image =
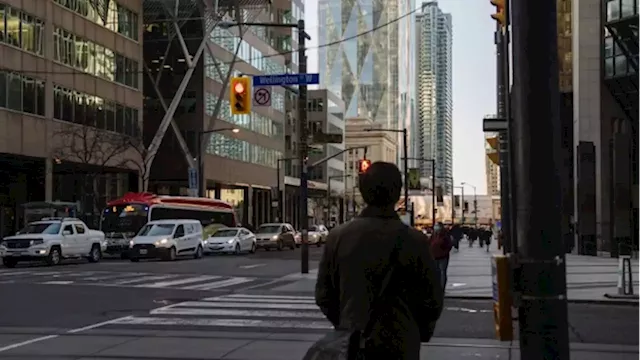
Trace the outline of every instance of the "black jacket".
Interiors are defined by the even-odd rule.
[[[316,302],[331,323],[338,329],[363,330],[369,318],[368,313],[372,301],[379,293],[382,281],[389,269],[389,258],[399,236],[403,237],[398,259],[398,266],[395,270],[387,292],[389,306],[379,320],[380,326],[374,330],[375,353],[379,359],[418,360],[421,340],[427,341],[442,311],[443,293],[435,269],[435,263],[430,253],[427,237],[420,232],[403,224],[393,209],[386,210],[368,207],[355,219],[330,231],[319,267],[316,288]]]

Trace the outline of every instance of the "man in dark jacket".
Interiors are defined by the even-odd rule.
[[[356,219],[332,230],[328,237],[319,267],[316,288],[316,301],[321,310],[336,329],[363,330],[369,320],[375,321],[371,346],[366,350],[374,359],[419,360],[420,341],[428,341],[432,334],[436,322],[442,313],[443,294],[425,234],[403,224],[394,208],[400,197],[402,181],[398,168],[392,163],[376,162],[359,179],[359,189],[367,206]],[[399,243],[398,259],[390,282],[385,291],[385,307],[376,319],[368,319],[371,305],[380,292],[383,280],[390,269],[390,255]]]
[[[444,228],[442,223],[438,222],[434,227],[434,233],[430,239],[429,243],[431,252],[435,260],[443,291],[446,287],[447,279],[448,263],[449,265],[450,252],[453,246],[450,236]]]

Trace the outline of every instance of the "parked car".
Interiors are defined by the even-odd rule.
[[[86,258],[91,262],[99,262],[106,247],[105,235],[102,231],[92,230],[82,221],[76,218],[43,218],[42,220],[29,223],[14,236],[5,237],[0,243],[0,255],[5,266],[11,268],[16,266],[18,262],[38,260],[43,261],[50,265],[58,265],[63,259],[74,258]]]
[[[221,228],[204,240],[204,245],[205,253],[230,253],[239,254],[243,252],[255,253],[257,247],[256,242],[256,236],[252,232],[245,228]]]
[[[274,248],[280,251],[287,247],[293,250],[296,248],[295,235],[295,231],[292,225],[287,223],[269,223],[259,226],[255,233],[257,248],[263,248],[268,251],[273,248]]]
[[[155,220],[149,222],[142,227],[138,233],[130,242],[129,257],[132,262],[137,262],[141,259],[158,258],[165,260],[173,261],[179,256],[191,256],[196,259],[201,258],[204,252],[203,245],[203,230],[200,221],[196,220]]]
[[[329,233],[329,230],[323,225],[312,225],[309,229],[309,244],[314,244],[318,246],[318,247],[325,243]]]

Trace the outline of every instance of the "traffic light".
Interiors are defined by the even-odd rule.
[[[230,86],[230,97],[231,113],[234,115],[243,115],[251,113],[250,77],[235,77],[231,79]]]
[[[505,10],[506,4],[504,2],[508,0],[490,0],[491,4],[496,7],[496,13],[492,14],[491,17],[495,20],[500,23],[500,24],[504,29],[506,22],[506,15]]]
[[[371,161],[367,159],[363,159],[359,161],[359,166],[358,166],[360,174],[368,172],[367,171],[371,165]]]

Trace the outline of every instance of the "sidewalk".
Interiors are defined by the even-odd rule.
[[[604,296],[607,294],[617,294],[618,270],[618,259],[568,254],[566,258],[567,262],[567,277],[568,297],[569,301],[582,302],[594,302],[638,304],[638,299],[612,299]],[[447,296],[452,297],[476,299],[492,299],[492,284],[490,260],[493,254],[502,254],[498,250],[492,247],[491,252],[477,247],[469,248],[466,242],[462,242],[459,252],[452,252],[448,273]],[[270,290],[281,292],[314,292],[317,269],[313,269],[309,274],[294,273],[280,279],[290,282],[286,285],[277,287]],[[640,291],[638,279],[638,259],[632,259],[632,266],[634,290],[636,294]]]
[[[319,334],[225,332],[146,330],[96,329],[77,334],[68,334],[4,350],[2,340],[11,335],[9,329],[1,329],[0,334],[0,351],[3,357],[20,359],[79,360],[93,360],[118,358],[127,359],[140,359],[185,360],[189,359],[230,360],[293,360],[302,359],[309,347],[323,335]],[[429,343],[423,345],[421,359],[460,359],[464,358],[485,359],[520,359],[517,342],[511,345],[493,340],[469,339],[435,338]],[[638,360],[638,346],[586,344],[571,344],[572,359],[581,360]],[[24,334],[25,330],[21,330],[21,336],[29,336]],[[30,337],[39,336],[34,333]]]

